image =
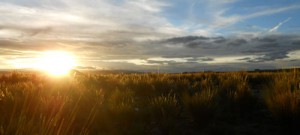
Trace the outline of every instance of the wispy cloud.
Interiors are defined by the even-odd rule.
[[[151,1],[138,0],[132,1],[124,1],[117,4],[113,1],[103,0],[105,1],[84,1],[80,0],[68,1],[63,1],[55,0],[49,3],[47,2],[42,2],[32,1],[32,3],[39,3],[35,5],[25,6],[20,3],[16,4],[9,1],[5,2],[0,2],[1,19],[0,26],[1,30],[9,30],[14,31],[15,35],[19,35],[14,37],[16,39],[21,37],[25,40],[28,38],[32,39],[32,37],[26,37],[29,36],[36,35],[40,33],[51,32],[38,37],[38,39],[52,39],[56,40],[63,39],[71,39],[78,38],[82,39],[86,38],[88,39],[92,38],[97,39],[102,36],[102,33],[108,34],[106,33],[117,31],[127,31],[133,33],[144,33],[143,36],[145,38],[144,34],[148,34],[151,37],[161,37],[175,35],[181,31],[181,30],[173,26],[163,17],[159,14],[164,6],[168,6],[167,3],[155,0]],[[138,34],[134,34],[132,38],[137,38],[142,37]],[[52,4],[55,3],[64,3],[59,7]],[[94,35],[100,35],[98,37]]]
[[[194,25],[195,30],[194,30],[196,34],[198,30],[199,31],[205,34],[206,33],[215,33],[220,30],[225,29],[234,25],[237,23],[252,19],[259,17],[271,15],[288,11],[298,9],[300,8],[299,4],[280,7],[270,7],[257,11],[252,12],[245,14],[237,14],[239,13],[231,14],[227,14],[228,11],[231,10],[232,6],[235,2],[238,2],[238,0],[230,0],[226,1],[218,2],[214,0],[206,0],[206,4],[208,5],[203,8],[207,8],[205,10],[205,14],[209,14],[205,18],[201,18],[201,17],[196,20],[198,25]],[[193,12],[193,16],[197,16],[195,14],[201,15],[201,13]],[[197,3],[195,4],[199,4],[198,7],[202,3]],[[194,6],[190,8],[195,8]]]
[[[279,28],[281,26],[285,23],[287,23],[290,19],[291,21],[291,17],[290,17],[285,20],[279,23],[268,31],[269,33],[276,32]]]
[[[274,7],[269,9],[261,10],[263,11],[258,11],[254,13],[249,14],[244,16],[240,16],[240,17],[242,20],[254,18],[262,16],[270,15],[278,13],[287,11],[291,10],[298,9],[300,8],[300,5],[289,5],[291,6],[278,7]]]

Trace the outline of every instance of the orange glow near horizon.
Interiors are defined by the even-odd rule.
[[[39,59],[36,63],[35,68],[44,71],[53,76],[62,76],[68,74],[71,69],[76,65],[75,59],[70,53],[62,51],[45,51],[47,52],[43,52]]]

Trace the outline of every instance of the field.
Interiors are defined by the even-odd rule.
[[[0,135],[32,135],[36,134],[47,135],[69,135],[73,134],[110,135],[128,134],[133,135],[147,134],[152,135],[189,135],[208,134],[217,135],[224,134],[228,135],[241,134],[299,134],[300,118],[300,73],[297,69],[285,71],[275,72],[251,72],[203,73],[171,74],[156,74],[152,73],[138,74],[115,74],[85,73],[59,78],[53,78],[40,73],[24,73],[20,72],[4,73],[0,76]]]

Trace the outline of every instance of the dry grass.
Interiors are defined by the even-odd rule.
[[[288,129],[286,130],[295,130],[297,129],[299,125],[300,115],[300,81],[299,75],[295,70],[294,72],[284,73],[279,74],[275,77],[273,82],[268,86],[267,86],[265,91],[264,94],[264,99],[265,101],[267,106],[272,113],[273,117],[283,126]]]
[[[238,134],[241,121],[245,123],[253,122],[258,125],[265,125],[257,121],[271,121],[275,120],[281,125],[289,125],[297,127],[300,119],[300,96],[299,75],[296,70],[291,72],[257,73],[236,72],[234,73],[206,73],[184,74],[95,74],[80,76],[75,78],[69,77],[53,79],[37,73],[20,73],[14,72],[10,74],[0,75],[0,135],[21,134],[46,134],[50,135],[55,134],[59,135],[82,134],[151,134],[155,133],[170,134],[208,134],[215,129],[220,129],[230,131],[230,133]],[[268,109],[273,116],[271,120],[265,113],[260,113],[260,109]],[[261,100],[260,95],[254,94],[253,89],[259,93],[264,89],[263,102]],[[272,134],[272,130],[267,132],[256,129],[257,133],[266,134]]]

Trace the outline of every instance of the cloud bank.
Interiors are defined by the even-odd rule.
[[[261,17],[270,16],[287,12],[299,11],[300,7],[299,3],[280,6],[276,5],[262,8],[258,7],[252,7],[256,10],[244,9],[235,9],[236,5],[243,2],[238,0],[215,1],[217,0],[187,1],[176,0],[172,1],[148,0],[101,0],[97,1],[85,0],[55,0],[49,1],[31,0],[27,1],[21,0],[2,0],[0,4],[0,62],[3,68],[15,68],[16,62],[19,67],[30,67],[30,62],[38,56],[41,51],[52,50],[62,50],[69,51],[75,54],[79,62],[78,67],[82,68],[119,69],[153,71],[159,69],[166,72],[177,72],[211,70],[234,70],[299,66],[300,39],[299,32],[287,33],[280,31],[284,26],[297,20],[294,16],[286,17],[265,27],[252,25],[250,30],[246,27],[241,28],[239,24]]]

